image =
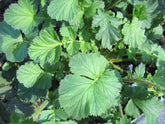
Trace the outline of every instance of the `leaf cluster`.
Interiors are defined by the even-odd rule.
[[[164,0],[96,0],[17,0],[19,3],[11,4],[4,14],[4,22],[0,22],[0,51],[5,57],[2,68],[2,72],[7,72],[14,68],[17,71],[14,80],[18,80],[18,83],[9,82],[15,87],[20,100],[26,103],[34,103],[38,101],[42,103],[37,111],[31,117],[27,118],[23,116],[20,117],[14,114],[11,117],[11,123],[41,123],[45,124],[54,123],[66,123],[70,124],[81,123],[105,123],[126,124],[130,123],[132,118],[138,118],[143,112],[146,117],[145,124],[153,122],[159,123],[157,119],[161,112],[163,107],[163,103],[159,99],[158,95],[161,91],[162,97],[165,93],[165,51],[159,44],[159,39],[161,39],[164,29],[163,23],[165,18],[165,2]]]

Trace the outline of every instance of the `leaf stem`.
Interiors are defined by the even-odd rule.
[[[45,100],[40,106],[36,112],[32,115],[33,120],[37,120],[36,119],[42,110],[48,105],[49,101],[47,100]]]
[[[122,118],[124,116],[121,104],[119,104],[118,108],[119,106],[119,111]]]
[[[126,71],[124,70],[117,65],[113,64],[113,62],[109,61],[109,62],[112,66],[114,68],[122,72]]]
[[[159,89],[161,88],[152,82],[141,79],[125,79],[124,77],[123,81],[126,82],[136,82],[143,83],[149,85],[150,85]]]

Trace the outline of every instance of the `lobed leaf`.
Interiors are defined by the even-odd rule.
[[[121,89],[120,78],[120,74],[116,71],[105,71],[105,69],[108,63],[106,59],[102,56],[98,54],[90,53],[92,54],[86,54],[82,53],[74,56],[71,60],[69,64],[71,68],[72,73],[75,73],[72,75],[67,75],[60,83],[59,92],[60,96],[59,98],[61,106],[63,107],[67,114],[78,120],[82,118],[86,117],[89,115],[100,115],[106,111],[109,108],[114,105],[116,105],[119,98],[119,93]]]
[[[99,27],[100,25],[100,29],[99,31],[96,35],[96,39],[103,41],[101,42],[104,49],[105,48],[111,49],[114,44],[118,41],[119,41],[121,36],[119,28],[120,23],[121,24],[120,20],[114,17],[109,15],[109,14],[104,12],[100,10],[98,10],[98,14],[93,17],[92,27]]]
[[[143,78],[143,77],[145,73],[145,65],[143,63],[139,64],[135,69],[134,76],[135,80],[137,78],[138,79]]]
[[[40,20],[38,16],[37,15],[37,7],[34,1],[28,0],[19,0],[18,3],[19,4],[14,4],[10,5],[9,9],[7,9],[4,15],[5,20],[8,24],[12,25],[15,29],[21,29],[24,33],[28,33],[28,32],[32,31],[33,28],[39,24]]]
[[[140,112],[138,108],[132,99],[130,99],[127,104],[124,110],[125,110],[126,114],[134,117],[134,118],[138,118],[140,116]]]
[[[141,48],[142,44],[144,44],[146,40],[146,36],[144,34],[145,31],[142,29],[141,28],[142,23],[136,18],[135,17],[132,21],[132,23],[130,24],[126,23],[128,24],[125,24],[122,30],[122,32],[124,36],[124,42],[129,45],[135,48]]]
[[[48,62],[48,63],[52,64],[57,62],[59,60],[61,53],[62,49],[61,46],[62,44],[57,34],[54,30],[49,28],[49,29],[42,30],[40,34],[40,36],[36,37],[34,40],[34,41],[31,45],[29,49],[29,54],[32,59],[37,62],[40,62],[43,66],[43,64]]]
[[[19,82],[23,84],[26,88],[30,88],[34,86],[34,84],[37,88],[42,89],[46,89],[51,87],[51,78],[52,80],[51,74],[43,71],[39,66],[39,65],[36,64],[32,62],[27,62],[29,63],[25,63],[25,65],[23,65],[18,69],[17,74],[17,78]]]
[[[59,0],[52,0],[50,3],[49,7],[48,5],[48,13],[50,16],[50,17],[59,21],[65,20],[66,21],[70,21],[76,16],[79,11],[78,0],[61,0],[63,1]]]
[[[96,10],[99,9],[103,8],[102,9],[104,8],[104,2],[99,0],[90,0],[89,4],[85,9],[85,10],[84,14],[89,18],[95,15],[96,14]]]

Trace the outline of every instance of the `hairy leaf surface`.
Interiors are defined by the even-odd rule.
[[[5,21],[9,24],[13,26],[15,29],[19,29],[23,30],[24,33],[27,33],[31,31],[34,27],[38,25],[40,21],[38,20],[40,20],[38,16],[36,15],[37,11],[37,7],[35,3],[33,1],[27,0],[19,0],[18,3],[19,4],[13,4],[9,7],[10,8],[6,10],[4,17],[5,17]]]
[[[74,17],[75,16],[76,16],[79,11],[78,0],[61,0],[63,1],[59,0],[52,0],[49,6],[48,7],[48,13],[51,17],[51,18],[55,19],[59,21],[66,20],[64,21],[69,21],[73,19]]]
[[[126,23],[128,24],[125,24],[122,30],[122,32],[124,36],[124,42],[129,45],[135,48],[139,48],[141,47],[144,42],[145,44],[146,36],[144,34],[145,31],[141,29],[142,22],[141,24],[140,20],[139,22],[137,18],[135,18],[131,21],[133,22],[130,24]]]
[[[107,60],[102,56],[98,54],[90,53],[92,54],[86,54],[82,53],[74,56],[71,60],[69,64],[71,68],[71,72],[75,74],[71,75],[67,75],[60,83],[59,92],[60,96],[59,98],[61,106],[63,107],[68,114],[74,118],[79,120],[80,119],[88,116],[89,115],[100,115],[105,112],[108,108],[114,105],[116,105],[119,98],[119,93],[121,88],[120,79],[120,74],[116,71],[110,70],[112,71],[105,71],[105,69],[108,64]]]
[[[60,57],[62,48],[61,47],[62,44],[56,32],[52,29],[46,29],[41,31],[40,36],[39,36],[35,38],[33,43],[31,45],[29,49],[29,54],[32,59],[37,62],[40,62],[42,64],[49,62],[48,63],[52,64],[58,61]]]
[[[121,36],[119,28],[120,23],[121,24],[120,20],[114,17],[109,15],[109,14],[104,12],[100,10],[98,10],[98,14],[93,17],[93,20],[92,27],[100,27],[100,29],[98,33],[96,35],[96,39],[101,40],[102,42],[103,49],[104,48],[106,48],[111,49],[114,44],[118,41],[119,41]]]

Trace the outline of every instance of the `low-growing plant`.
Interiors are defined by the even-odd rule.
[[[45,124],[62,123],[72,124],[77,123],[91,123],[124,124],[130,124],[133,119],[139,117],[143,112],[146,118],[145,124],[153,123],[155,124],[159,123],[157,119],[163,108],[163,104],[159,98],[165,94],[165,50],[159,45],[159,41],[162,37],[163,31],[163,24],[165,17],[165,0],[71,0],[19,0],[18,3],[13,4],[5,11],[4,18],[4,22],[0,22],[0,52],[4,54],[7,60],[2,67],[3,71],[9,71],[13,68],[16,69],[16,76],[13,80],[18,80],[19,83],[11,83],[15,89],[21,101],[28,103],[33,103],[37,101],[41,101],[41,104],[36,112],[32,116],[28,117],[20,116],[14,113],[11,116],[11,123],[21,123],[36,124],[41,123]]]

